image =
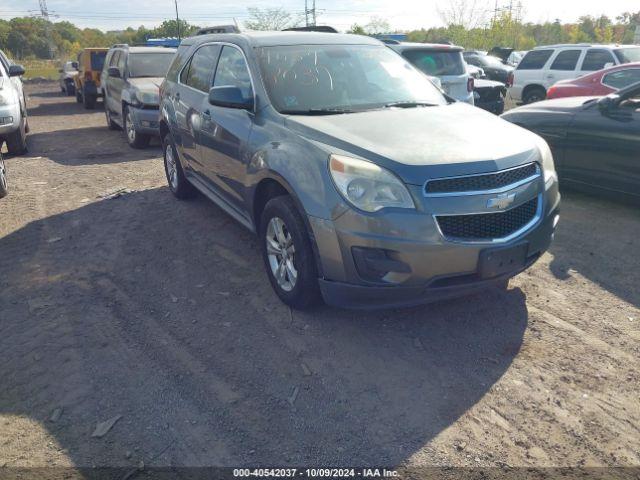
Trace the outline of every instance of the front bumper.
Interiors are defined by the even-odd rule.
[[[387,212],[381,215],[364,215],[351,210],[334,220],[309,217],[322,274],[320,285],[325,302],[339,307],[368,309],[410,306],[448,298],[463,296],[498,284],[518,274],[533,264],[549,248],[557,224],[560,198],[557,181],[541,192],[542,212],[537,223],[520,235],[503,242],[454,242],[443,237],[430,211]],[[527,244],[526,261],[493,278],[482,278],[479,273],[479,261],[481,252],[487,249],[523,244]],[[390,253],[388,261],[410,267],[403,273],[394,273],[385,277],[384,281],[371,281],[363,277],[354,257],[354,249],[380,249]],[[460,208],[458,201],[470,202],[470,199],[442,199],[441,208]]]
[[[159,136],[159,108],[139,108],[131,107],[130,110],[133,120],[135,128],[138,133]]]
[[[21,115],[20,111],[20,107],[19,103],[15,103],[17,104],[5,105],[0,106],[0,136],[4,136],[11,133],[15,132],[20,126]]]

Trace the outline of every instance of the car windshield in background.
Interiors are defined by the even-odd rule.
[[[133,78],[150,77],[163,77],[165,76],[174,57],[174,52],[159,52],[157,53],[134,53],[130,54],[128,62],[129,77]]]
[[[443,105],[447,103],[446,99],[428,79],[397,54],[383,46],[355,45],[298,45],[265,47],[258,50],[263,79],[269,96],[275,108],[282,113],[319,114],[369,110],[389,106],[418,107],[422,105]]]
[[[439,51],[411,49],[403,52],[403,55],[416,67],[428,75],[433,76],[461,75],[465,73],[465,69],[461,52],[459,51]]]
[[[91,55],[91,69],[95,71],[101,71],[103,68],[106,55],[107,52],[91,52],[90,57]]]
[[[618,49],[614,51],[618,59],[621,63],[633,63],[640,62],[640,46],[635,48],[628,48]]]

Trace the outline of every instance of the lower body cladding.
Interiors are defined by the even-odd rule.
[[[130,111],[136,132],[148,135],[159,136],[159,109],[150,107],[140,108],[130,107]]]
[[[540,178],[540,191],[528,200],[503,211],[469,215],[437,215],[432,211],[391,211],[375,215],[364,215],[351,209],[334,221],[309,217],[316,243],[322,272],[320,287],[325,302],[339,307],[369,309],[410,306],[467,295],[489,287],[505,284],[507,280],[531,266],[550,246],[559,218],[559,195],[556,181],[545,189]],[[475,234],[484,227],[488,235],[498,235],[501,237],[473,240],[450,239],[449,234]],[[481,195],[480,202],[486,205],[486,196]],[[459,197],[447,200],[454,204]]]

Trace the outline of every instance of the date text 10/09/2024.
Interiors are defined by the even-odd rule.
[[[254,469],[248,468],[243,469],[233,469],[233,476],[239,478],[290,478],[294,477],[303,478],[393,478],[398,476],[398,471],[384,468],[362,468],[358,469],[352,468],[306,468],[302,469],[294,468],[258,468]]]

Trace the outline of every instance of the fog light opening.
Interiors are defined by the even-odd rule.
[[[352,253],[357,271],[361,278],[366,281],[380,283],[391,283],[396,284],[404,282],[410,276],[411,272],[409,265],[392,257],[395,252],[383,249],[360,247],[352,247]]]

